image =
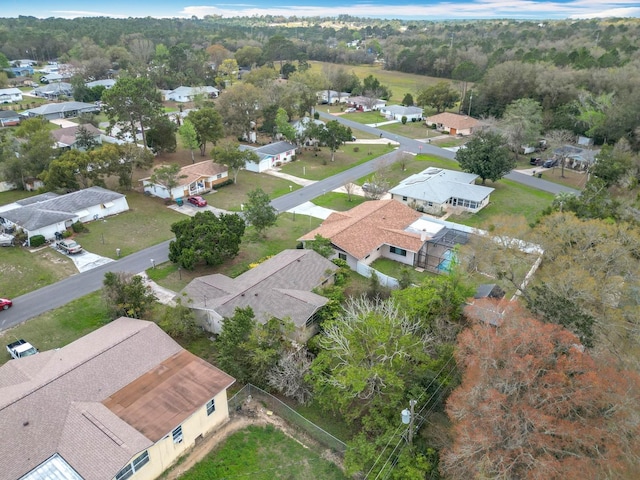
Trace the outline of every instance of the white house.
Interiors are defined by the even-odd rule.
[[[193,101],[196,96],[200,95],[207,98],[214,98],[219,95],[219,91],[216,87],[209,86],[191,87],[181,86],[165,93],[165,100],[179,102],[181,103]]]
[[[453,208],[474,213],[480,210],[489,203],[490,195],[494,189],[489,187],[474,184],[479,175],[474,174],[430,167],[423,171],[406,178],[397,186],[389,190],[392,198],[415,209],[429,213],[438,213]]]
[[[62,232],[78,221],[84,223],[120,213],[128,210],[129,208],[125,195],[95,186],[64,195],[58,195],[51,193],[47,193],[19,200],[11,204],[0,207],[0,223],[6,225],[22,229],[30,239],[33,235],[42,235],[47,239],[55,239],[55,232]]]
[[[19,102],[23,100],[22,91],[17,88],[5,88],[0,90],[0,103],[6,103]]]
[[[0,368],[0,422],[3,432],[11,432],[11,441],[0,442],[0,480],[62,479],[67,480],[149,480],[157,478],[211,432],[229,420],[227,390],[235,381],[231,376],[182,348],[153,322],[121,317],[63,347],[5,363]]]
[[[286,141],[277,142],[258,147],[247,145],[240,145],[239,150],[251,150],[258,155],[258,163],[251,162],[247,162],[245,166],[246,170],[259,173],[280,166],[285,163],[292,161],[296,153],[296,146]]]
[[[20,113],[21,116],[27,118],[43,116],[48,120],[50,120],[61,118],[70,118],[77,117],[82,113],[99,113],[100,107],[93,104],[71,101],[70,102],[66,102],[46,104],[35,108],[26,110]]]
[[[228,166],[215,163],[211,160],[204,161],[182,167],[178,174],[178,185],[170,190],[166,186],[152,182],[150,177],[141,179],[145,192],[157,197],[168,199],[174,199],[186,197],[192,195],[196,195],[213,190],[215,186],[228,180]]]
[[[390,106],[385,106],[380,109],[380,113],[389,119],[393,119],[401,121],[403,117],[406,117],[407,121],[412,122],[421,121],[423,117],[423,109],[419,107],[411,106],[392,105]]]
[[[116,81],[115,79],[103,79],[101,80],[97,80],[89,82],[88,81],[85,85],[89,88],[93,88],[97,86],[102,86],[106,88],[107,90],[111,88],[115,85]]]
[[[353,96],[348,98],[347,103],[353,107],[360,111],[378,111],[386,106],[386,101],[381,99],[377,99],[372,97],[360,96]]]
[[[450,133],[452,135],[471,135],[477,130],[483,128],[483,126],[481,122],[469,116],[457,114],[449,112],[443,112],[429,117],[425,119],[426,126],[431,126],[435,125],[436,130]]]
[[[323,90],[316,92],[316,94],[319,103],[326,104],[346,103],[348,100],[350,94],[347,92],[340,92],[332,90]]]

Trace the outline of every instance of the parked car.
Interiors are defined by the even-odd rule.
[[[543,164],[543,162],[542,158],[538,157],[531,157],[530,160],[530,165],[537,166],[539,166]]]
[[[199,207],[203,207],[207,205],[207,201],[200,196],[191,196],[189,197],[188,197],[187,201],[195,206]]]
[[[81,253],[83,249],[82,246],[73,240],[66,239],[58,242],[57,245],[59,249],[69,254],[74,254]]]
[[[4,298],[0,298],[0,309],[5,310],[6,310],[12,306],[12,301],[9,299]]]
[[[22,339],[16,341],[11,343],[6,346],[7,350],[13,359],[17,359],[22,358],[33,355],[39,353],[38,350],[29,343]]]
[[[357,111],[357,109],[352,107],[345,109],[345,113],[352,113]]]
[[[545,168],[549,168],[554,167],[557,165],[558,161],[557,159],[549,159],[545,161],[542,166]]]

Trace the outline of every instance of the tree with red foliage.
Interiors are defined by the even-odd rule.
[[[637,410],[640,388],[640,382],[636,373],[619,371],[607,365],[600,364],[586,352],[575,335],[558,325],[542,323],[525,315],[519,308],[508,308],[501,327],[482,321],[458,336],[457,360],[464,370],[462,382],[447,401],[447,412],[454,424],[454,441],[452,447],[442,453],[441,469],[449,478],[550,479],[577,479],[634,478],[632,472],[639,472],[640,432]]]

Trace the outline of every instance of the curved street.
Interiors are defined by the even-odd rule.
[[[4,330],[57,307],[100,289],[106,272],[110,271],[136,274],[150,268],[152,259],[158,264],[168,261],[168,250],[169,240],[162,243],[82,273],[77,274],[53,284],[13,299],[14,307],[0,313],[0,331]],[[270,203],[280,212],[290,210],[321,195],[372,173],[395,160],[396,151],[393,151],[345,171],[275,199]],[[380,129],[341,118],[337,116],[319,112],[322,119],[327,120],[334,119],[349,127],[391,140],[399,143],[399,149],[413,153],[423,153],[455,160],[455,154],[448,150],[416,140],[386,132]],[[555,194],[562,192],[579,193],[578,191],[540,178],[513,172],[504,177],[527,186]]]

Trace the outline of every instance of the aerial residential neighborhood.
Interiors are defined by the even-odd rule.
[[[62,19],[45,4],[36,15],[28,4],[0,19],[0,225],[0,403],[0,426],[6,438],[0,447],[0,480],[124,480],[128,479],[269,478],[311,479],[634,478],[640,469],[639,377],[640,125],[637,114],[640,23],[634,10],[585,5],[523,21],[521,1],[492,13],[435,3],[445,21],[418,6],[391,12],[377,0],[368,7],[334,6],[328,15],[286,17],[264,4],[249,14],[207,8],[139,5],[149,11],[85,13]]]

